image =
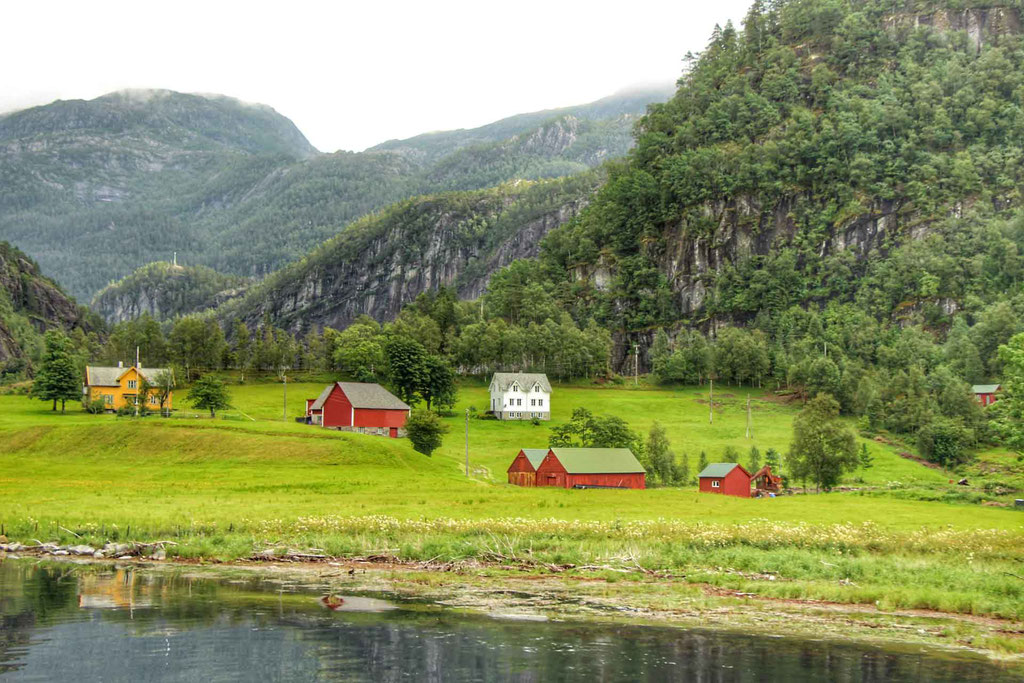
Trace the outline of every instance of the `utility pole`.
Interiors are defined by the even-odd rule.
[[[283,366],[281,371],[281,375],[283,380],[283,421],[287,422],[287,370],[290,368],[287,366]]]
[[[751,415],[750,398],[748,395],[746,402],[747,423],[746,432],[747,439],[752,438],[752,422]]]
[[[140,356],[139,352],[139,348],[137,345],[136,352],[136,360],[135,367],[137,380],[136,378],[137,385],[135,397],[135,417],[139,418],[139,397],[138,393],[142,386],[142,382],[141,371],[139,365]]]
[[[470,476],[469,471],[469,409],[467,408],[465,412],[465,473],[468,478]]]
[[[713,424],[713,379],[709,378],[709,424]]]
[[[635,386],[638,385],[638,344],[634,342],[634,380]]]

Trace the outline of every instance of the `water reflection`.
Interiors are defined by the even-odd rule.
[[[1018,680],[983,660],[945,658],[913,651],[899,652],[870,647],[662,628],[486,619],[410,605],[398,605],[366,596],[342,596],[327,606],[319,594],[258,579],[230,580],[101,567],[78,568],[10,561],[0,564],[0,678],[7,680],[205,681],[266,680],[371,681],[688,681],[819,680],[842,681],[938,680]]]

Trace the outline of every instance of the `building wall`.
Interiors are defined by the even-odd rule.
[[[402,428],[404,425],[409,412],[405,410],[390,410],[376,409],[356,408],[354,412],[354,426],[359,427],[387,427]]]
[[[531,419],[535,416],[539,419],[550,420],[550,393],[542,391],[523,391],[515,392],[510,390],[502,393],[491,388],[489,407],[499,419]],[[543,401],[542,405],[537,405],[535,401]],[[516,413],[517,417],[512,417],[510,413]]]
[[[324,427],[348,427],[352,426],[353,410],[351,403],[340,388],[336,384],[323,405],[322,417],[322,423]]]
[[[536,485],[536,472],[524,453],[521,450],[508,469],[507,473],[508,477],[508,483],[515,485],[532,487]]]
[[[537,469],[535,480],[538,487],[549,486],[564,488],[570,488],[581,485],[645,489],[645,473],[581,473],[569,474],[553,454],[550,451]]]
[[[87,402],[103,398],[109,410],[117,410],[125,406],[134,406],[140,382],[140,376],[135,368],[131,366],[120,380],[120,386],[86,386],[83,396]],[[159,399],[151,392],[145,406],[151,411],[156,412],[160,410]],[[173,406],[173,390],[164,405],[165,409],[170,410]],[[131,381],[136,382],[134,387],[128,386]],[[106,395],[110,397],[109,401],[105,400]]]
[[[741,497],[750,497],[750,478],[746,476],[742,470],[736,467],[723,478],[701,477],[699,483],[699,489],[701,492],[716,493]],[[720,482],[719,488],[714,488],[712,482],[716,481]]]

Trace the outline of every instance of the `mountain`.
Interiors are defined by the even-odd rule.
[[[423,292],[451,286],[462,299],[480,297],[491,274],[517,259],[536,257],[541,237],[578,214],[602,180],[598,172],[592,171],[572,177],[535,182],[517,181],[482,190],[422,196],[396,204],[356,222],[300,260],[272,274],[241,297],[219,307],[215,314],[226,323],[237,317],[255,330],[267,317],[276,325],[297,334],[327,326],[342,329],[363,314],[379,320],[390,319]]]
[[[212,308],[243,293],[250,282],[243,277],[225,275],[204,266],[181,266],[166,262],[154,262],[143,267],[100,291],[91,303],[91,308],[110,322],[133,320],[146,314],[157,320],[171,319],[175,317]]]
[[[622,331],[619,363],[625,358],[625,338],[641,338],[648,346],[655,327],[757,325],[771,335],[793,307],[816,310],[848,304],[878,320],[945,330],[959,313],[972,321],[998,301],[1010,301],[1019,314],[1024,308],[1017,256],[1024,248],[1021,190],[1024,183],[1024,44],[1018,3],[991,3],[965,9],[943,2],[789,0],[781,3],[755,2],[740,32],[729,26],[718,30],[667,103],[654,105],[637,125],[637,144],[625,163],[612,167],[609,180],[577,220],[553,232],[544,243],[541,256],[559,277],[564,299],[580,320],[592,316],[608,328]]]
[[[31,362],[30,358],[38,355],[42,348],[42,334],[49,328],[59,328],[68,331],[76,329],[89,333],[99,328],[102,323],[89,311],[81,307],[54,282],[42,274],[38,265],[25,254],[6,242],[0,242],[0,380],[24,375]]]
[[[631,120],[651,103],[665,101],[673,94],[674,88],[665,84],[627,89],[588,104],[540,111],[512,116],[477,128],[427,133],[403,140],[390,140],[373,147],[370,151],[393,151],[433,162],[466,147],[499,143],[532,131],[549,122],[569,117],[583,121],[613,121],[622,119]]]
[[[226,97],[150,91],[115,93],[88,101],[60,102],[0,116],[0,236],[27,251],[76,295],[85,299],[144,264],[167,260],[177,251],[179,262],[246,277],[260,277],[296,259],[361,216],[407,198],[441,191],[479,189],[510,180],[556,177],[578,172],[629,151],[632,126],[648,104],[668,96],[664,88],[618,94],[590,105],[521,115],[476,129],[426,135],[360,152],[317,153],[290,121],[266,106],[246,104]]]

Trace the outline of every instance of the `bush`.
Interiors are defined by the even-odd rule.
[[[85,404],[85,410],[92,414],[102,414],[107,408],[106,402],[102,399],[95,399]]]
[[[428,410],[413,410],[407,420],[405,426],[408,436],[415,450],[428,456],[441,445],[441,436],[449,430],[439,419],[437,415]]]
[[[938,463],[945,467],[951,467],[969,460],[970,456],[969,449],[975,445],[975,436],[973,430],[967,428],[958,420],[946,418],[936,418],[923,426],[918,433],[918,447],[923,457],[932,462]]]
[[[124,405],[117,409],[116,413],[119,417],[130,416],[135,416],[135,407],[130,405]]]

